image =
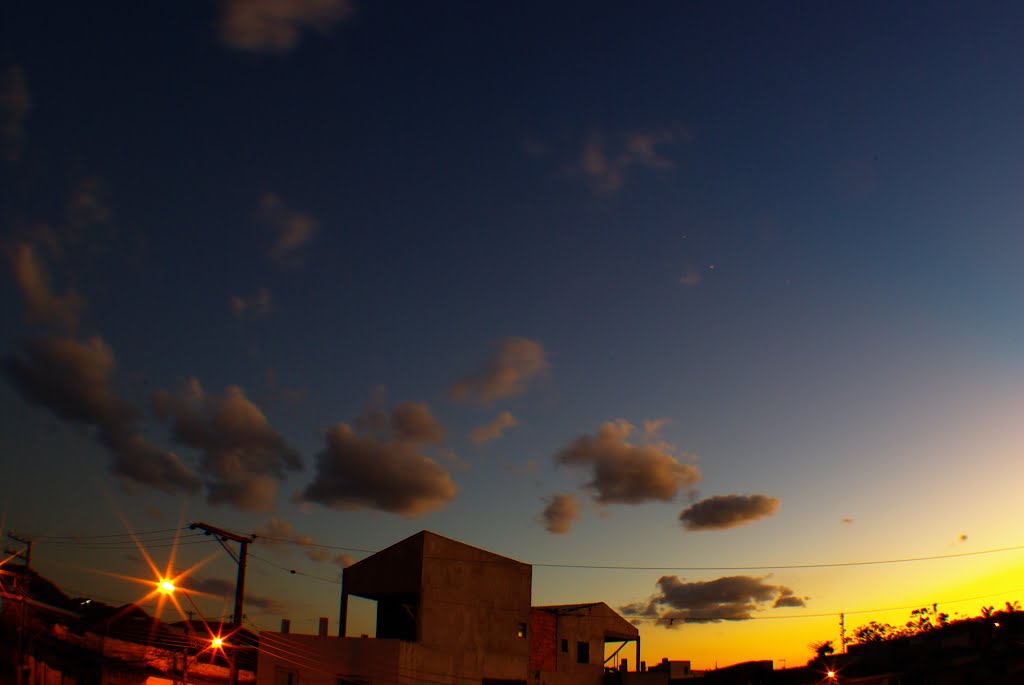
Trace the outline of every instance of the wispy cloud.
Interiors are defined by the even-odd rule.
[[[11,66],[6,69],[0,77],[0,152],[9,161],[14,162],[20,159],[25,140],[24,122],[30,111],[32,105],[24,71],[20,66]]]
[[[443,507],[454,499],[457,487],[446,470],[424,452],[425,447],[440,440],[444,431],[425,405],[405,402],[390,413],[377,409],[370,410],[351,424],[341,422],[326,430],[324,450],[318,455],[314,480],[301,492],[301,499],[340,510],[376,509],[409,517],[414,517]]]
[[[25,308],[26,318],[33,323],[56,324],[71,332],[77,329],[80,315],[84,307],[84,301],[76,291],[69,289],[62,295],[55,294],[51,287],[49,275],[42,261],[38,250],[33,244],[22,242],[14,245],[7,250],[9,263],[15,280],[21,292]]]
[[[685,287],[692,288],[700,285],[703,279],[702,273],[694,269],[690,269],[680,278],[679,282]]]
[[[187,581],[187,590],[198,592],[227,600],[234,597],[235,590],[235,582],[223,579],[208,577],[193,577]],[[260,612],[271,614],[279,614],[284,612],[284,607],[276,598],[245,592],[245,603],[248,610],[256,609]]]
[[[569,532],[572,526],[580,516],[579,505],[575,496],[570,493],[558,493],[545,499],[546,505],[541,515],[547,531],[556,534],[564,534]]]
[[[298,533],[293,525],[286,521],[273,517],[254,532],[256,542],[269,548],[280,554],[286,554],[292,545],[301,548],[306,557],[312,561],[321,563],[332,562],[342,567],[346,567],[355,562],[355,558],[347,554],[339,554],[326,547],[318,545],[310,536]]]
[[[569,170],[571,174],[580,174],[589,179],[597,190],[604,192],[615,192],[621,189],[628,174],[638,167],[656,170],[667,170],[675,167],[675,162],[664,154],[665,147],[690,141],[691,135],[684,129],[676,127],[650,131],[631,131],[612,140],[605,134],[599,131],[592,131],[585,141],[577,161]]]
[[[318,231],[318,222],[312,217],[304,213],[288,208],[277,194],[267,193],[262,197],[257,216],[260,222],[269,229],[273,237],[273,241],[268,251],[269,257],[280,265],[287,267],[297,267],[303,264],[303,249],[315,236]]]
[[[264,287],[258,290],[253,295],[247,296],[235,295],[231,296],[229,301],[234,316],[239,319],[257,319],[266,317],[274,311],[274,307],[270,291]]]
[[[19,344],[22,354],[3,357],[0,362],[3,371],[26,401],[47,408],[58,418],[94,428],[97,441],[108,449],[114,457],[110,467],[112,472],[133,482],[170,493],[197,491],[200,486],[199,478],[173,453],[160,450],[148,442],[137,429],[139,415],[136,409],[116,393],[112,379],[116,365],[113,352],[103,340],[97,337],[82,341],[69,338],[50,337],[24,340]]]
[[[539,342],[521,337],[500,339],[496,344],[493,355],[478,369],[462,378],[449,388],[449,396],[456,400],[471,400],[487,405],[497,401],[526,393],[530,382],[549,366],[544,348]]]
[[[352,16],[355,8],[350,0],[223,0],[221,25],[223,41],[234,49],[249,51],[284,52],[295,48],[304,31],[315,31],[322,34],[328,33],[336,23]]]
[[[761,494],[747,495],[730,494],[711,497],[692,504],[680,513],[679,519],[687,530],[693,531],[710,530],[723,530],[741,526],[774,515],[782,502],[777,498]]]
[[[519,425],[519,421],[514,415],[507,411],[501,411],[495,419],[472,430],[469,437],[477,445],[499,439],[503,434],[505,430]]]
[[[680,462],[674,454],[674,448],[666,443],[634,444],[627,441],[636,428],[624,418],[604,423],[596,433],[580,436],[554,456],[556,464],[588,469],[592,478],[584,486],[593,492],[594,500],[603,504],[638,504],[650,501],[672,501],[680,490],[700,482],[701,474],[696,465]]]

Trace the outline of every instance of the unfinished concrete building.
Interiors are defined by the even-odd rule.
[[[604,645],[608,642],[636,642],[639,654],[638,630],[602,603],[531,608],[532,566],[431,533],[423,531],[344,569],[338,637],[263,632],[258,669],[258,685],[379,685],[425,683],[432,685],[599,685],[605,676]],[[345,638],[349,597],[359,597],[376,601],[376,636],[372,638]]]

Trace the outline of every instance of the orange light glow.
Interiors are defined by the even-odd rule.
[[[169,580],[164,580],[159,583],[158,588],[159,591],[164,594],[170,594],[174,592],[176,588],[173,582]]]

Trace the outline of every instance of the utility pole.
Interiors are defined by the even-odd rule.
[[[31,558],[33,541],[26,537],[16,535],[13,531],[8,531],[7,537],[25,546],[21,551],[4,548],[4,552],[22,560],[26,569],[31,569]]]
[[[189,528],[193,530],[200,529],[207,535],[214,535],[221,545],[236,561],[238,568],[235,593],[234,612],[232,623],[236,630],[242,626],[244,589],[247,559],[248,545],[253,542],[254,537],[242,535],[200,522],[191,524]],[[237,653],[232,656],[226,648],[224,653],[228,656],[230,670],[229,685],[238,685]],[[226,543],[227,539],[239,543],[239,552],[237,556]]]
[[[841,652],[846,654],[846,647],[847,641],[845,627],[845,613],[840,613],[839,617],[840,637],[840,642]]]
[[[238,534],[201,522],[192,524],[188,527],[193,530],[200,529],[207,535],[215,536],[228,553],[235,559],[238,569],[236,583],[234,611],[232,622],[235,627],[241,626],[243,613],[243,604],[248,545],[254,541],[252,537]],[[226,539],[240,544],[240,550],[237,556],[225,543]]]

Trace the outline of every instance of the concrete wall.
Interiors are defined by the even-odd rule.
[[[521,674],[517,679],[525,679],[525,665],[498,656],[456,653],[434,649],[406,641],[369,638],[345,638],[263,632],[260,636],[260,649],[256,685],[336,685],[339,678],[375,685],[408,685],[414,683],[427,683],[434,685],[477,685],[485,678],[503,678],[503,674]]]
[[[382,640],[370,638],[353,638],[323,637],[315,635],[285,634],[266,631],[261,633],[256,685],[288,685],[287,673],[295,674],[290,685],[337,685],[337,677],[343,677],[370,682],[374,685],[395,682],[400,658],[402,643],[397,640]]]
[[[465,674],[478,673],[487,678],[526,680],[529,662],[529,631],[532,570],[530,566],[429,533],[425,538],[420,614],[420,643],[431,650],[450,654],[463,665]]]

